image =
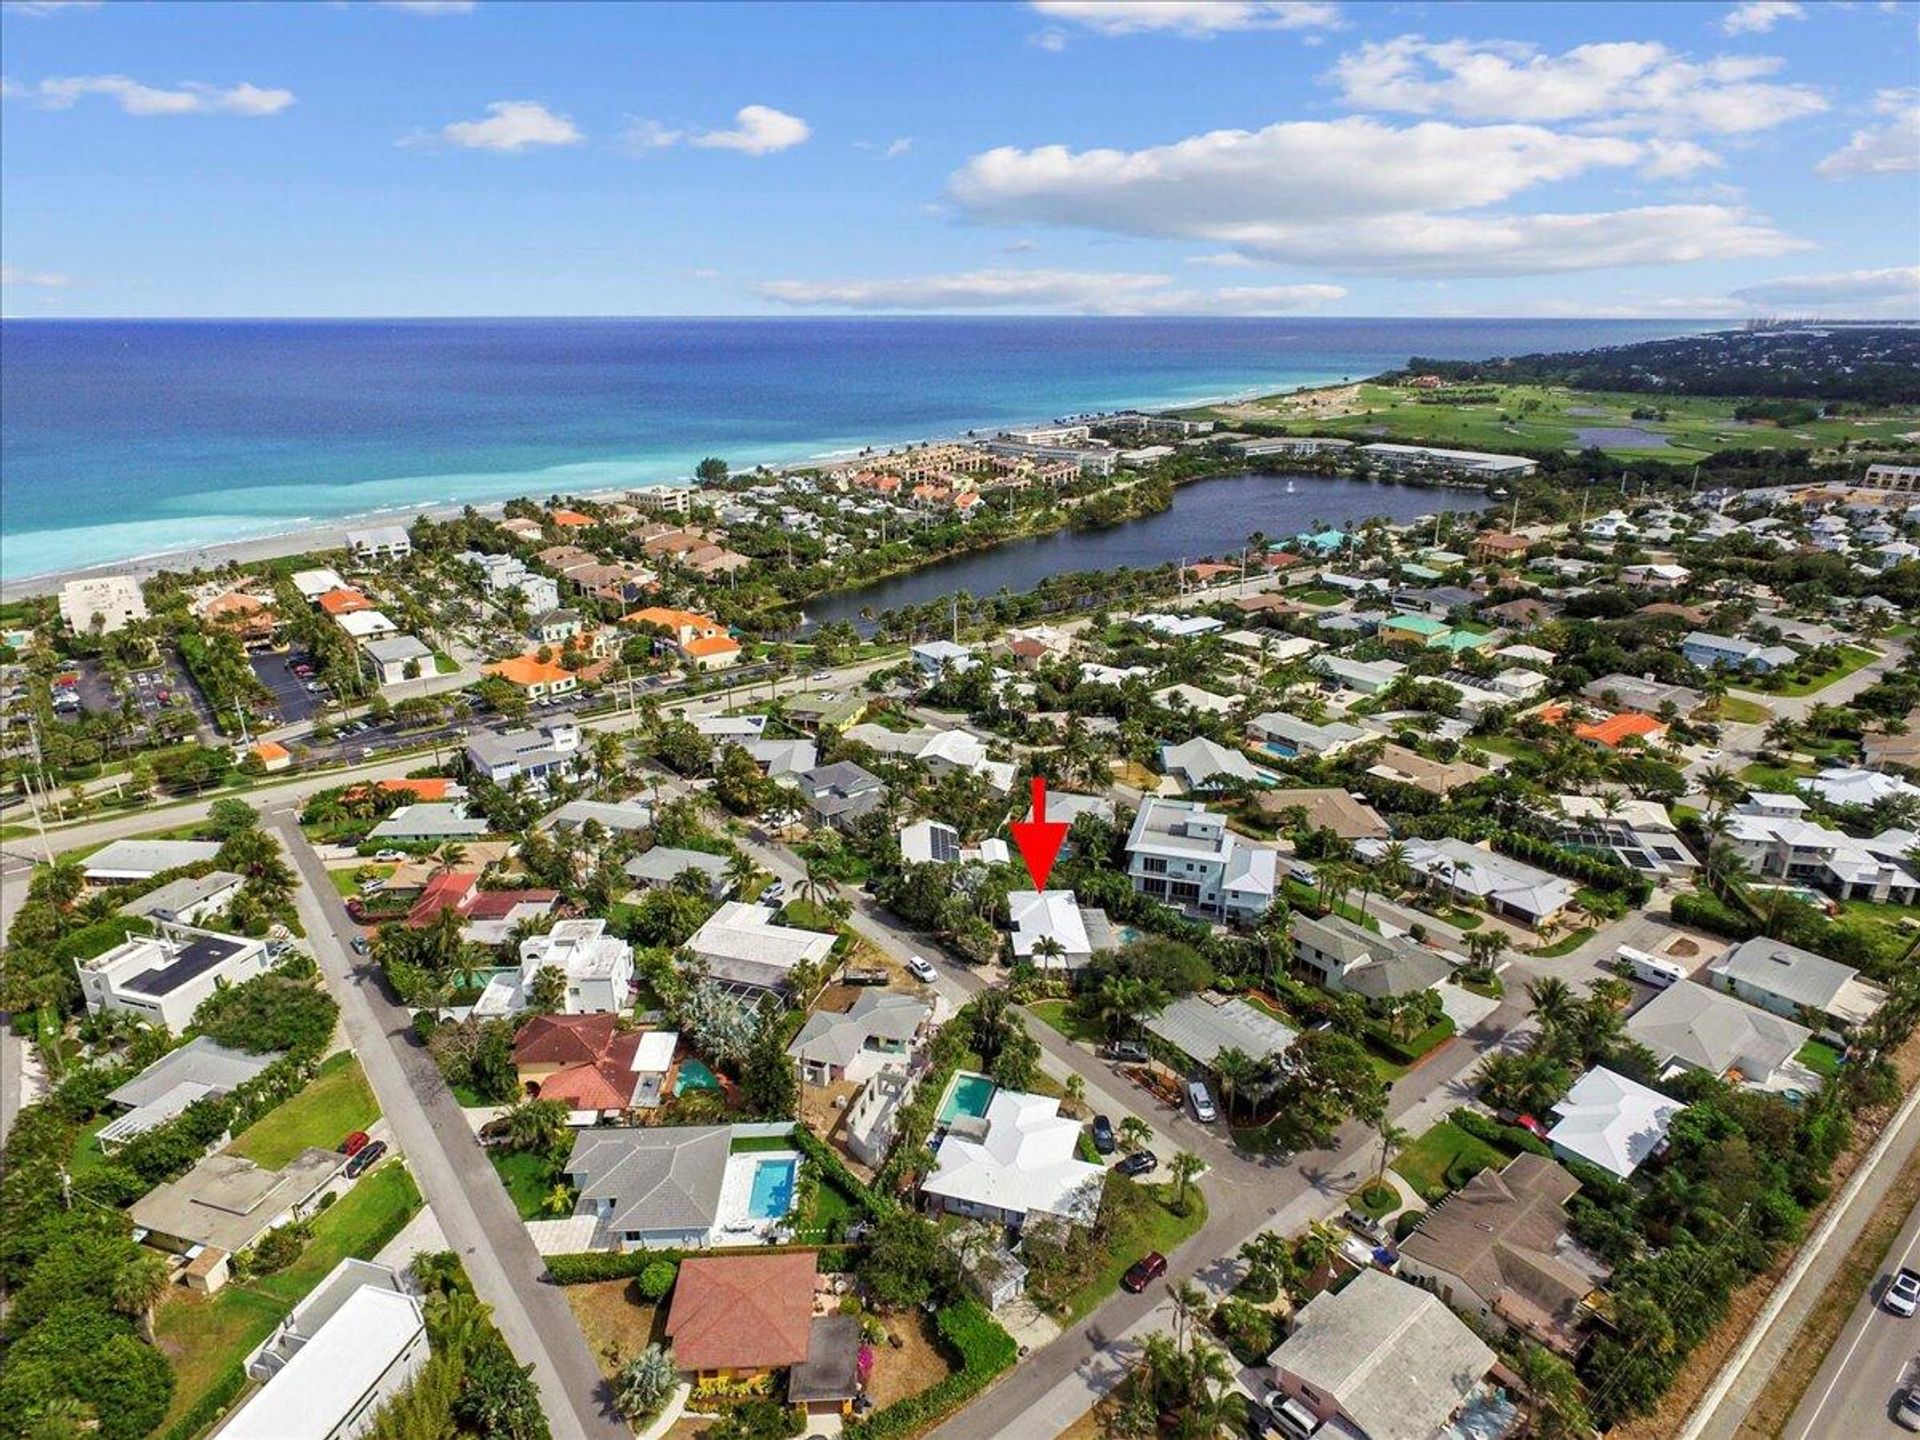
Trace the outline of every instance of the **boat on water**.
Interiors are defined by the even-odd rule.
[[[1297,493],[1297,488],[1294,481],[1288,480],[1285,493],[1290,494]]]

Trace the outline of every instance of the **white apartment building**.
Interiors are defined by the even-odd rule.
[[[1129,877],[1136,891],[1179,908],[1228,920],[1248,920],[1267,911],[1276,887],[1276,851],[1252,843],[1228,831],[1225,821],[1195,802],[1146,796],[1136,816],[1127,843]]]
[[[131,574],[82,578],[67,582],[59,591],[58,604],[60,616],[69,629],[77,633],[89,633],[97,617],[102,634],[115,633],[131,623],[148,618],[149,613],[138,581]]]
[[[124,1012],[179,1034],[186,1028],[199,1006],[221,985],[237,984],[270,968],[265,941],[175,925],[163,925],[157,936],[135,936],[98,956],[79,962],[79,976],[89,1013],[111,1010]]]

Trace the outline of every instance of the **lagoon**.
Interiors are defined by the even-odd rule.
[[[1303,475],[1244,474],[1196,481],[1177,487],[1170,510],[1099,530],[1063,530],[948,559],[874,584],[818,596],[805,605],[808,621],[862,623],[863,614],[927,603],[959,592],[978,597],[1028,591],[1055,574],[1233,557],[1255,531],[1277,539],[1381,516],[1403,523],[1428,513],[1481,509],[1489,503],[1481,492]]]

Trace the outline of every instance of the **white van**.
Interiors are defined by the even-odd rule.
[[[1685,967],[1673,961],[1665,960],[1629,946],[1620,946],[1616,957],[1630,968],[1635,978],[1657,990],[1663,990],[1678,982],[1686,979],[1689,973]]]
[[[1187,1083],[1187,1099],[1195,1119],[1202,1123],[1213,1123],[1217,1118],[1217,1111],[1207,1086],[1203,1082],[1197,1080]]]

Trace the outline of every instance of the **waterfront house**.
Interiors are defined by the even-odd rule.
[[[361,530],[349,531],[346,536],[347,546],[356,559],[365,562],[388,561],[404,558],[412,553],[411,539],[406,529],[399,525],[388,525]]]

